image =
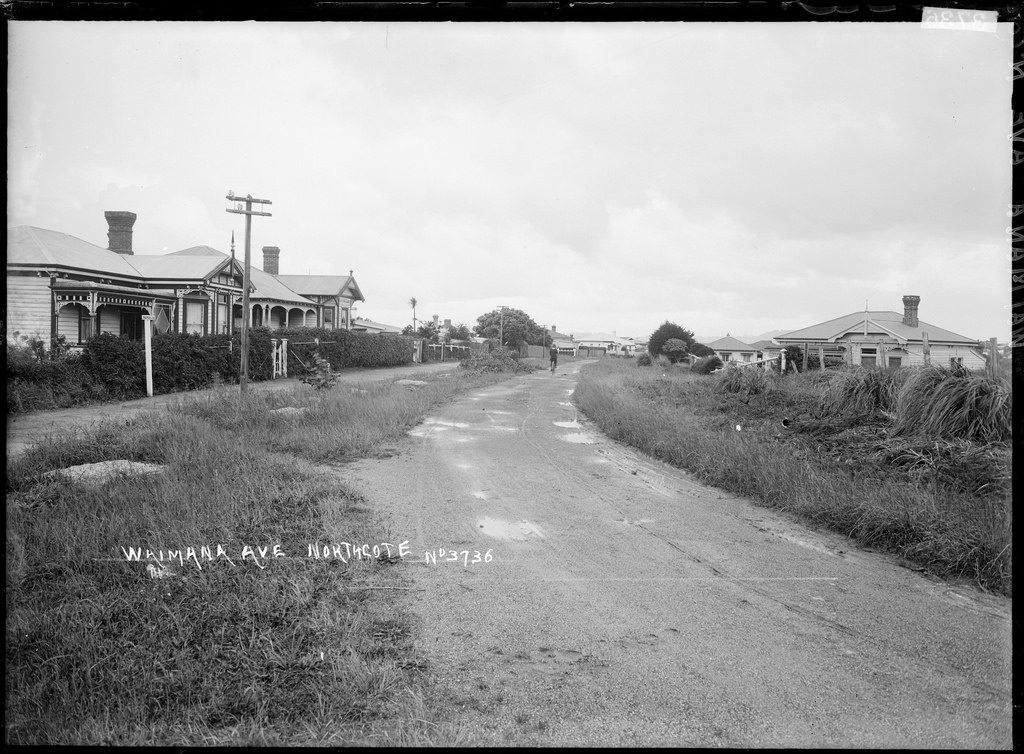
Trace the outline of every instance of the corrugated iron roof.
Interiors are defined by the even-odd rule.
[[[717,351],[754,351],[758,349],[753,346],[730,336],[727,336],[706,344],[711,349]]]
[[[895,311],[863,311],[856,312],[808,327],[775,336],[775,340],[793,342],[819,340],[833,342],[850,332],[864,332],[866,319],[868,334],[892,334],[900,340],[922,342],[923,333],[927,333],[931,342],[950,342],[973,344],[977,341],[920,320],[915,328],[903,323],[903,314]]]

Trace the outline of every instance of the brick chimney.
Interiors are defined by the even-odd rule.
[[[108,224],[108,249],[117,253],[125,255],[133,255],[132,242],[133,225],[137,218],[136,213],[125,211],[105,211],[104,215]]]
[[[263,271],[269,274],[275,275],[279,275],[279,263],[280,251],[279,247],[271,246],[264,246],[262,249],[264,258]]]
[[[904,306],[904,314],[902,322],[907,326],[915,328],[919,326],[918,311],[918,307],[920,300],[920,296],[910,295],[905,295],[902,299]]]
[[[556,327],[557,326],[553,325],[551,327],[551,332],[556,332]]]

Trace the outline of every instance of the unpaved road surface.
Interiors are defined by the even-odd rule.
[[[880,554],[860,551],[842,537],[812,532],[782,516],[691,480],[685,473],[651,461],[581,424],[570,398],[580,364],[571,364],[554,376],[544,371],[476,392],[428,416],[389,459],[367,459],[345,467],[344,475],[387,518],[397,540],[408,539],[413,550],[400,565],[418,591],[403,592],[422,621],[423,648],[432,676],[478,745],[663,745],[777,747],[1011,748],[1011,601],[931,580]],[[415,562],[440,549],[459,551],[459,562]]]

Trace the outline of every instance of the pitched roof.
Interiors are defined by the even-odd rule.
[[[210,255],[176,256],[172,254],[165,255],[135,255],[130,258],[130,262],[145,278],[168,279],[194,279],[201,280],[213,274],[225,261],[224,255],[218,256]]]
[[[930,341],[955,342],[975,345],[976,340],[960,335],[920,320],[915,328],[903,323],[903,314],[895,311],[866,311],[856,312],[805,328],[788,332],[775,336],[778,341],[822,340],[832,342],[851,332],[864,332],[865,320],[867,321],[867,333],[872,334],[888,333],[903,341],[923,341],[923,333],[927,333]]]
[[[372,320],[361,318],[356,318],[352,323],[352,330],[364,329],[382,332],[397,333],[401,333],[403,328],[398,327],[377,322]]]
[[[8,229],[7,242],[7,265],[53,265],[136,278],[140,277],[139,271],[129,263],[130,257],[114,252],[65,233],[29,226],[19,226]]]
[[[750,344],[751,348],[755,350],[760,350],[781,349],[781,346],[769,340],[760,340]]]
[[[704,345],[716,351],[751,351],[758,350],[753,346],[730,336],[727,336]]]
[[[344,294],[349,288],[355,300],[365,301],[352,275],[279,275],[276,277],[291,289],[304,295],[335,296]]]
[[[250,297],[314,306],[314,302],[300,295],[273,276],[254,266],[250,265],[250,281],[254,289]],[[229,255],[208,246],[196,246],[166,255],[172,257],[215,257],[222,260]]]
[[[573,334],[572,338],[578,343],[587,341],[594,342],[605,342],[616,343],[622,345],[634,345],[632,342],[607,333],[600,333]]]

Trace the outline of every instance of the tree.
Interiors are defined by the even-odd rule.
[[[412,326],[415,331],[416,325],[416,307],[418,303],[417,299],[414,297],[409,298],[409,303],[412,308],[413,312],[413,324]]]
[[[517,350],[523,343],[536,345],[545,343],[546,332],[533,321],[531,317],[521,310],[507,307],[503,310],[496,309],[477,318],[477,323],[474,327],[474,332],[480,337],[497,339],[501,338],[501,344]]]
[[[715,351],[706,345],[698,342],[694,342],[689,347],[689,354],[699,358],[701,358],[715,355]]]
[[[686,345],[688,353],[695,341],[693,333],[677,325],[666,320],[651,336],[648,343],[648,351],[653,358],[658,356],[664,353],[664,345],[671,339],[677,339],[683,341]]]
[[[686,359],[688,352],[688,347],[685,341],[677,338],[669,338],[662,347],[662,353],[668,357],[672,364],[678,363]]]
[[[431,342],[437,342],[439,334],[438,328],[433,321],[427,321],[420,325],[415,331],[417,336]]]
[[[467,325],[466,326],[463,322],[449,328],[449,336],[451,340],[469,340],[471,337],[471,333]]]

